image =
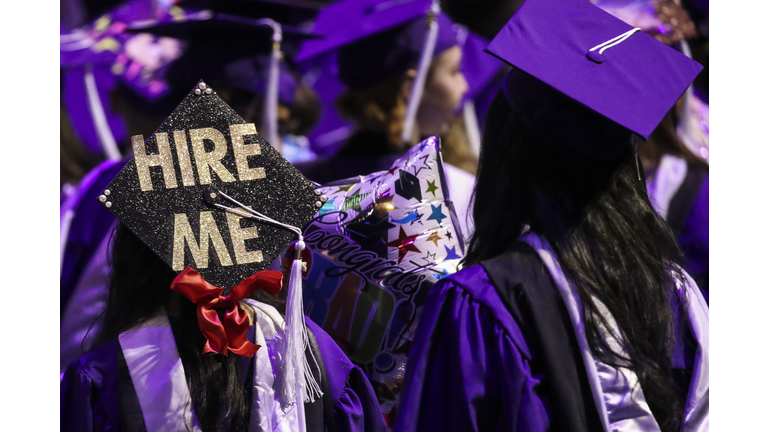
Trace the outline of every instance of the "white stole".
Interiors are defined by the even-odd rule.
[[[646,186],[650,201],[657,212],[666,220],[668,216],[669,206],[672,200],[684,181],[687,173],[687,162],[683,159],[679,157],[666,154],[661,157],[658,165],[654,173],[646,182]]]
[[[187,425],[191,431],[201,431],[194,414],[182,364],[164,307],[156,316],[139,326],[119,335],[119,342],[130,373],[145,423],[148,432],[187,432]],[[284,319],[274,307],[249,299],[244,300],[254,311],[254,343],[262,347],[254,354],[253,387],[249,431],[258,432],[292,431],[297,430],[298,422],[297,411],[292,404],[283,412],[280,401],[276,400],[275,383],[275,371],[282,360],[277,350],[277,343],[284,331]]]
[[[596,359],[588,347],[579,296],[565,276],[554,253],[545,240],[530,232],[520,239],[533,247],[541,258],[558,288],[565,303],[574,328],[586,369],[592,392],[603,427],[606,432],[659,431],[660,429],[646,401],[636,375],[631,369],[611,366]],[[697,344],[697,349],[690,389],[686,401],[682,431],[687,432],[708,431],[708,308],[694,281],[685,273],[686,281],[677,281],[677,288],[680,295],[685,289],[689,323]],[[600,330],[612,349],[618,353],[625,354],[621,344],[604,329]],[[611,327],[616,328],[615,322],[605,306],[595,298],[596,305]]]

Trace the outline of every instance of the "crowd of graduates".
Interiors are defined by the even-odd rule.
[[[709,5],[700,0],[150,0],[108,1],[68,0],[61,3],[60,60],[60,362],[62,430],[524,430],[709,430]],[[213,286],[204,266],[179,272],[155,244],[168,226],[131,225],[146,217],[138,200],[122,211],[114,189],[153,155],[149,191],[172,171],[179,173],[178,185],[189,186],[177,130],[206,127],[204,118],[219,125],[252,124],[264,144],[247,156],[262,155],[270,177],[272,165],[298,170],[307,186],[280,170],[279,182],[291,198],[267,208],[300,208],[301,191],[394,171],[404,157],[437,136],[441,184],[450,194],[450,216],[461,241],[461,264],[419,299],[405,368],[397,379],[396,405],[387,404],[369,368],[357,362],[351,348],[295,301],[290,263],[255,273],[283,280],[273,294],[265,281],[236,302],[219,297],[223,310],[203,318],[202,295],[182,286]],[[215,173],[213,184],[246,180],[237,161],[238,179],[227,180],[206,155],[218,151],[201,140],[191,154],[198,170],[205,159]],[[226,320],[237,313],[246,324],[236,349]],[[236,203],[259,220],[301,230],[300,218],[278,221]],[[159,132],[173,136],[173,155],[163,164]],[[211,271],[228,271],[213,235]],[[224,346],[204,330],[205,322],[223,322]],[[318,191],[309,195],[308,214],[327,209]],[[193,96],[216,98],[205,114],[190,104]],[[181,243],[181,259],[194,268],[198,255]],[[298,236],[295,269],[301,269],[303,237]],[[199,203],[172,196],[182,211]],[[289,245],[265,235],[277,251]]]

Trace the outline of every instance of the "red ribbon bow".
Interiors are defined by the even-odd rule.
[[[207,340],[203,353],[215,352],[226,356],[229,349],[233,353],[251,357],[261,346],[251,343],[247,338],[247,332],[250,324],[246,313],[237,302],[249,296],[257,289],[261,289],[273,295],[277,294],[282,288],[282,280],[283,276],[281,272],[268,270],[255,273],[233,288],[228,296],[220,296],[224,289],[210,284],[193,268],[188,267],[175,278],[170,287],[197,305],[198,326]],[[227,309],[223,322],[219,318],[216,309]]]

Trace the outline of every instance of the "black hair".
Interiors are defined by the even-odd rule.
[[[475,264],[501,254],[528,229],[545,239],[553,249],[566,276],[575,288],[583,303],[585,328],[590,349],[599,360],[615,366],[627,366],[634,370],[651,409],[663,431],[679,430],[686,395],[675,384],[671,372],[674,333],[673,312],[667,296],[676,295],[673,272],[680,273],[682,256],[672,232],[649,202],[644,182],[638,178],[635,155],[628,134],[626,143],[616,142],[623,148],[613,160],[598,162],[577,161],[537,138],[510,106],[500,90],[490,107],[486,119],[474,200],[473,217],[476,228],[463,264]],[[598,310],[597,301],[602,302],[615,320],[628,358],[624,358],[610,348],[598,327],[606,321]]]
[[[118,224],[113,234],[111,271],[109,281],[104,321],[95,341],[95,345],[117,337],[122,333],[151,318],[164,306],[168,309],[170,323],[185,374],[195,415],[203,431],[227,430],[232,431],[247,430],[250,412],[251,386],[242,384],[248,383],[253,372],[243,366],[242,357],[231,353],[227,356],[214,353],[202,354],[206,340],[198,326],[196,305],[170,289],[170,284],[176,276],[175,272],[149,249],[142,241],[123,225]]]

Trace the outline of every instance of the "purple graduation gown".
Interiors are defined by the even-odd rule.
[[[65,372],[61,385],[60,408],[61,431],[122,431],[145,430],[140,406],[118,340],[114,339],[101,344],[70,365]],[[362,370],[351,362],[331,338],[322,329],[307,318],[306,323],[314,335],[325,366],[336,431],[342,432],[369,431],[385,431],[383,416],[371,386]]]
[[[483,268],[476,264],[445,279],[433,288],[425,304],[411,349],[404,381],[404,388],[395,427],[396,432],[436,430],[445,431],[513,430],[530,431],[548,431],[550,426],[550,416],[542,389],[542,377],[531,369],[532,354],[520,328],[504,305]]]
[[[533,248],[518,241],[503,256],[464,269],[437,284],[427,298],[410,351],[395,428],[396,432],[436,430],[453,431],[507,430],[512,431],[549,431],[556,430],[583,431],[604,430],[599,412],[589,380],[597,376],[590,376],[585,366],[566,305],[548,270]],[[640,422],[642,412],[622,410],[623,398],[607,401],[610,420],[629,427]],[[691,400],[699,400],[700,386],[697,380],[695,388],[688,393]],[[689,372],[696,366],[685,364],[684,368]],[[620,386],[603,390],[622,390]],[[679,334],[685,339],[691,334]],[[620,395],[610,393],[609,398]]]
[[[71,212],[72,219],[66,232],[62,232],[64,244],[62,251],[62,260],[60,276],[60,311],[63,315],[69,300],[83,272],[104,238],[114,226],[116,219],[114,215],[98,201],[98,197],[130,159],[125,159],[118,161],[105,160],[85,176],[69,199],[66,205]]]

